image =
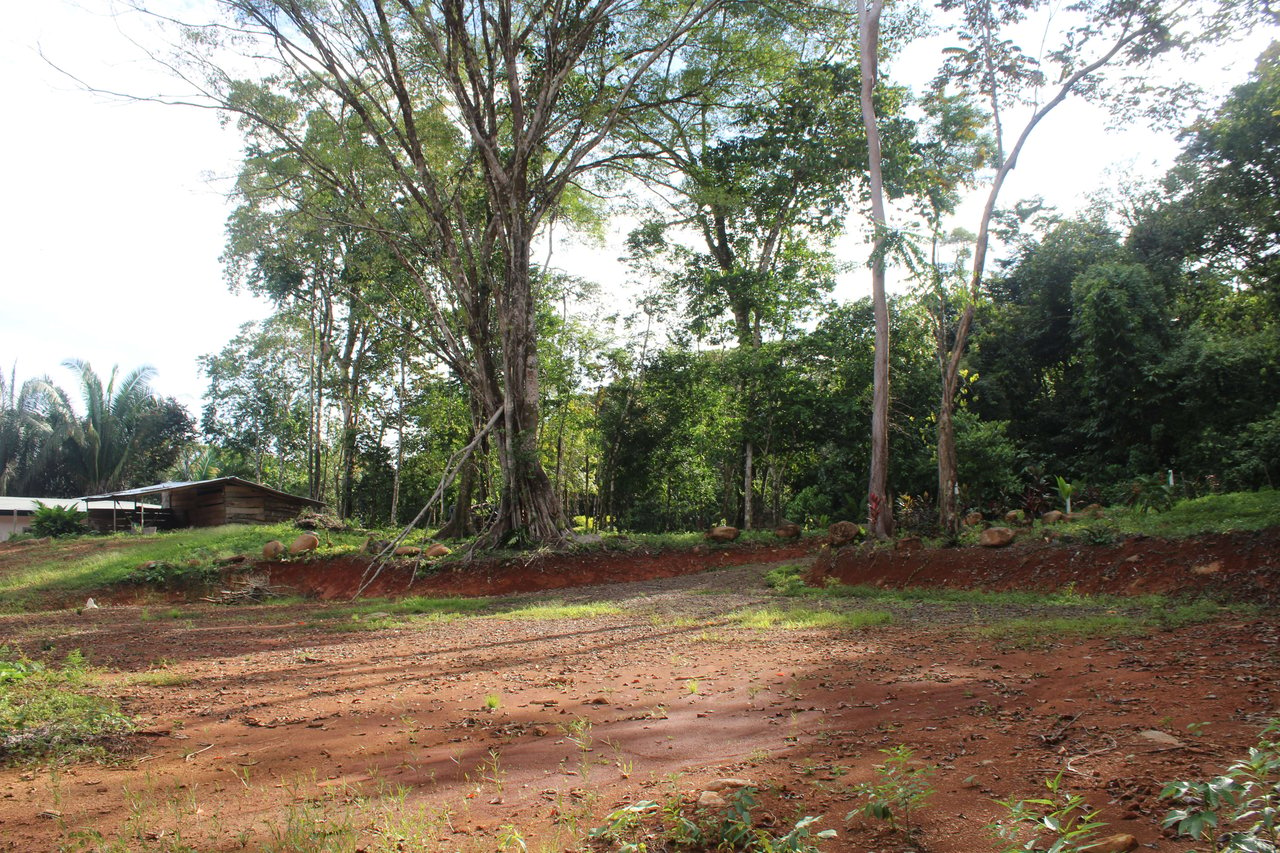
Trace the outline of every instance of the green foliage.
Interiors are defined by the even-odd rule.
[[[758,805],[755,788],[744,787],[728,795],[726,807],[714,809],[698,809],[693,815],[685,815],[675,803],[663,808],[653,801],[640,802],[609,813],[605,824],[588,831],[591,841],[608,843],[615,853],[642,853],[651,849],[638,837],[647,827],[646,822],[660,821],[661,825],[647,834],[659,838],[653,850],[666,849],[734,853],[820,853],[818,842],[837,837],[836,830],[813,831],[813,825],[821,818],[812,816],[801,817],[786,833],[778,834],[770,828],[757,828],[753,811]]]
[[[89,531],[86,522],[87,514],[78,510],[73,506],[47,505],[40,501],[36,501],[30,531],[35,537],[49,537],[60,538],[80,535]]]
[[[1166,815],[1162,825],[1206,845],[1215,853],[1272,853],[1280,848],[1280,738],[1280,720],[1271,720],[1257,746],[1251,747],[1246,758],[1232,764],[1224,774],[1205,781],[1182,781],[1169,783],[1160,794],[1162,798],[1172,800],[1177,806]]]
[[[1151,514],[1135,511],[1127,512],[1109,511],[1113,521],[1124,532],[1166,537],[1179,537],[1211,532],[1252,531],[1280,524],[1280,491],[1267,489],[1259,491],[1208,495],[1175,503],[1164,512]]]
[[[1063,504],[1064,509],[1067,513],[1071,513],[1071,500],[1072,496],[1077,490],[1077,486],[1068,482],[1061,476],[1056,476],[1056,489]]]
[[[795,596],[810,588],[805,585],[803,575],[806,571],[805,567],[797,564],[787,564],[776,567],[765,574],[765,583],[771,588],[786,596]]]
[[[912,814],[922,806],[934,792],[928,781],[938,768],[914,759],[914,750],[902,744],[879,750],[887,757],[883,763],[875,767],[876,781],[857,784],[852,793],[865,800],[860,808],[846,815],[845,820],[849,821],[856,815],[886,821],[893,830],[908,834],[912,832]]]
[[[962,502],[970,506],[1001,505],[1022,489],[1020,473],[1024,465],[1024,452],[1019,442],[1010,435],[1008,421],[984,421],[968,408],[961,408],[954,416],[955,436],[958,459],[958,481],[962,488]]]
[[[161,560],[146,562],[136,567],[121,579],[121,583],[168,588],[189,584],[201,584],[216,581],[220,573],[216,567],[206,564],[196,565],[178,564]]]
[[[61,761],[104,756],[104,747],[133,730],[133,724],[119,709],[115,702],[96,696],[87,690],[88,669],[79,651],[70,652],[60,667],[47,667],[19,656],[6,647],[0,647],[0,763],[46,759]]]
[[[1027,851],[1043,851],[1047,853],[1083,853],[1096,839],[1098,832],[1105,824],[1097,820],[1098,812],[1090,810],[1083,796],[1069,793],[1062,785],[1062,773],[1044,781],[1049,796],[1016,801],[996,801],[1008,810],[1008,816],[988,826],[1002,845],[1000,853],[1023,853]]]

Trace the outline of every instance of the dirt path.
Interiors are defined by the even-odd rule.
[[[0,770],[0,850],[49,850],[92,832],[128,840],[129,849],[176,849],[177,839],[199,850],[295,849],[306,834],[352,839],[350,848],[481,851],[512,849],[517,832],[532,850],[570,850],[614,808],[642,800],[691,802],[717,777],[747,778],[761,790],[757,820],[782,826],[810,814],[840,834],[823,851],[928,849],[940,853],[996,849],[984,826],[1003,812],[992,800],[1036,796],[1057,772],[1115,827],[1160,852],[1187,849],[1160,833],[1158,791],[1165,781],[1209,775],[1244,753],[1279,703],[1280,623],[1274,617],[1238,619],[1144,636],[1028,643],[982,637],[973,628],[1019,615],[1045,619],[1077,609],[831,600],[809,605],[840,611],[889,608],[895,623],[862,629],[755,629],[731,618],[741,610],[799,606],[763,586],[767,563],[664,578],[527,594],[505,600],[483,616],[354,619],[344,605],[115,607],[80,616],[68,611],[0,616],[0,641],[55,658],[79,647],[103,670],[101,690],[119,696],[141,725],[134,756],[116,766]],[[898,745],[937,769],[914,841],[845,814],[860,805],[850,786],[873,779],[884,749]],[[541,618],[519,607],[553,602],[612,605],[617,611],[581,618]],[[1177,741],[1152,741],[1154,729]]]

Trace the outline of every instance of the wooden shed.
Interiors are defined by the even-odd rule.
[[[118,510],[99,513],[90,508],[90,524],[100,531],[127,528],[131,523],[163,529],[186,527],[206,527],[237,523],[252,524],[277,523],[294,519],[303,508],[323,508],[323,502],[282,492],[238,477],[223,477],[204,481],[168,482],[86,498],[87,501],[108,500],[133,502],[132,512],[122,513]],[[158,504],[157,510],[145,504]]]

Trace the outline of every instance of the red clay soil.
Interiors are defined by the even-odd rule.
[[[489,616],[355,620],[342,605],[105,607],[97,611],[0,614],[0,642],[53,662],[79,647],[99,669],[96,691],[118,699],[141,729],[115,763],[0,768],[0,851],[95,850],[119,841],[111,850],[242,850],[495,851],[520,849],[515,832],[535,851],[616,850],[586,837],[613,809],[650,799],[694,813],[699,796],[724,776],[746,780],[759,790],[756,826],[780,834],[805,815],[822,816],[814,828],[838,830],[822,853],[997,851],[986,825],[1006,812],[996,801],[1042,796],[1046,779],[1061,773],[1066,789],[1085,798],[1111,832],[1132,833],[1145,851],[1180,853],[1193,845],[1160,829],[1165,781],[1209,777],[1245,754],[1269,719],[1280,716],[1280,621],[1272,611],[1173,630],[1088,638],[1058,636],[1018,642],[982,631],[1011,617],[1064,615],[1055,608],[895,603],[894,624],[862,629],[756,629],[732,616],[744,608],[795,608],[763,584],[765,571],[796,554],[769,553],[766,561],[734,566],[743,550],[695,555],[594,555],[484,568],[474,577],[461,569],[418,580],[408,592],[438,596],[556,588],[528,599],[611,603],[617,611],[587,618],[534,619],[493,603]],[[854,550],[818,557],[847,582],[1046,587],[1190,590],[1245,596],[1273,589],[1278,531],[1171,544],[1141,539],[1114,548],[959,550],[854,557]],[[932,769],[931,794],[906,834],[860,816],[856,784],[875,781],[883,750],[899,744],[914,750],[913,760]],[[273,583],[306,583],[321,593],[348,595],[356,569],[273,567]],[[671,850],[650,815],[648,850]],[[877,602],[833,600],[811,606],[867,610]],[[569,582],[604,577],[630,581],[568,590]],[[408,576],[391,575],[379,593],[402,592]],[[326,833],[333,847],[305,846]],[[1128,568],[1135,553],[1143,582]]]
[[[660,579],[729,566],[793,559],[807,555],[817,544],[813,542],[774,546],[738,546],[662,551],[593,551],[576,554],[538,553],[526,558],[449,563],[440,569],[416,569],[411,560],[388,563],[362,593],[365,597],[444,596],[479,597],[561,589],[587,585]],[[333,559],[320,562],[262,563],[255,565],[255,571],[269,570],[272,584],[287,586],[303,594],[326,600],[348,598],[357,593],[369,569],[370,557]]]
[[[831,577],[845,584],[903,588],[912,586],[1052,591],[1068,588],[1087,594],[1137,595],[1208,594],[1232,600],[1274,604],[1280,600],[1280,527],[1259,531],[1207,535],[1190,539],[1169,540],[1133,536],[1116,545],[1096,546],[1038,542],[1013,544],[1003,548],[965,548],[900,551],[867,550],[856,547],[822,551],[808,579],[817,584]]]

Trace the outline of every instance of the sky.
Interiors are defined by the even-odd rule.
[[[144,42],[148,35],[135,18],[114,19],[109,0],[43,0],[12,5],[0,41],[0,79],[8,80],[5,131],[0,137],[6,202],[0,209],[0,368],[21,380],[45,374],[70,390],[76,379],[61,363],[70,358],[88,361],[104,378],[116,364],[123,373],[146,363],[157,369],[152,387],[198,413],[205,384],[196,359],[221,349],[243,323],[268,317],[269,303],[228,290],[219,261],[240,145],[235,129],[223,129],[215,112],[135,102],[90,93],[51,63],[98,87],[146,95],[176,88],[125,34]],[[1007,204],[1036,193],[1068,213],[1086,204],[1087,195],[1118,175],[1157,177],[1179,151],[1175,137],[1137,126],[1107,132],[1101,111],[1068,102],[1036,131],[1001,199]],[[557,248],[553,263],[601,282],[605,293],[630,276],[617,261],[617,245],[589,247],[580,242]],[[1245,80],[1268,36],[1260,33],[1186,71],[1222,91]],[[857,267],[842,275],[835,294],[847,299],[865,295],[865,272]],[[976,228],[977,199],[965,205],[956,224]],[[898,67],[930,66],[930,56],[907,54]],[[855,261],[865,248],[859,239],[842,244],[848,260]],[[173,0],[194,8],[205,0]]]

